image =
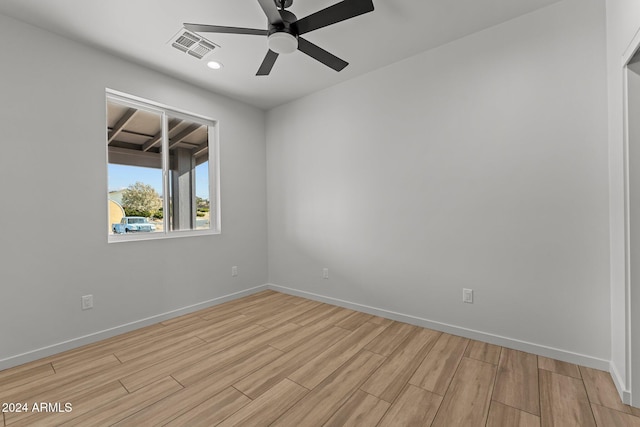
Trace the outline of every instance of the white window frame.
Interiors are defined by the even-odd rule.
[[[160,114],[162,123],[162,171],[163,193],[163,212],[168,213],[163,216],[163,231],[149,233],[107,234],[109,243],[163,239],[221,234],[220,182],[219,147],[219,130],[218,121],[202,115],[168,106],[157,102],[107,88],[105,100],[105,141],[108,140],[108,131],[106,123],[106,109],[108,101],[113,101],[123,105]],[[168,116],[185,119],[208,126],[208,137],[209,195],[210,205],[213,204],[212,216],[209,229],[191,230],[170,230],[169,223],[169,167],[168,133]],[[109,151],[108,144],[105,144],[106,158],[106,164],[107,170],[109,163]],[[109,190],[108,175],[106,194]]]

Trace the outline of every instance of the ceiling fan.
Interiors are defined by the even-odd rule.
[[[194,32],[209,32],[267,36],[269,49],[256,75],[260,76],[269,75],[279,54],[287,54],[299,50],[336,71],[340,71],[346,67],[348,63],[305,39],[300,36],[314,30],[324,27],[373,11],[374,7],[372,0],[344,0],[303,18],[299,19],[291,12],[284,9],[291,6],[293,0],[257,0],[268,19],[268,29],[256,29],[200,24],[185,23],[183,27]]]

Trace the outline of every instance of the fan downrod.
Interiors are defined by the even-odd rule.
[[[290,7],[292,5],[293,1],[294,0],[274,0],[274,2],[279,10],[283,10]]]

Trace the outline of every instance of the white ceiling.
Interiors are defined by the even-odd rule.
[[[206,57],[223,63],[224,67],[217,71],[211,70],[201,61],[179,52],[167,43],[185,22],[266,29],[266,17],[256,0],[59,0],[52,1],[32,0],[1,0],[0,8],[1,13],[104,50],[211,90],[263,108],[270,108],[368,72],[548,5],[560,0],[374,0],[375,11],[307,34],[305,38],[350,63],[348,67],[338,73],[300,52],[280,56],[269,76],[254,76],[267,51],[267,38],[262,36],[222,34],[202,34],[221,47]],[[333,4],[338,0],[294,0],[291,11],[301,18]]]

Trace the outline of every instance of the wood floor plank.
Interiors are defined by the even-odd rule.
[[[113,374],[121,371],[123,365],[112,355],[97,361],[93,360],[87,361],[85,365],[80,364],[73,369],[62,372],[57,372],[53,375],[44,377],[32,382],[23,384],[7,390],[0,388],[0,402],[33,401],[33,397],[58,389],[65,389],[73,391],[90,388],[98,384],[108,383],[118,376]]]
[[[512,427],[540,427],[540,418],[537,416],[508,406],[496,401],[492,401],[490,407],[489,414],[486,427],[503,427],[507,426]]]
[[[129,392],[133,392],[175,372],[186,367],[198,366],[202,363],[206,363],[215,354],[217,364],[223,364],[230,363],[238,357],[237,351],[224,351],[216,354],[210,351],[208,345],[206,345],[195,349],[197,350],[184,354],[179,354],[155,363],[147,363],[146,366],[134,366],[130,372],[120,372],[118,377]],[[128,364],[122,366],[128,366]]]
[[[200,323],[204,319],[201,317],[204,310],[200,310],[195,312],[184,315],[170,319],[160,322],[161,325],[166,326],[177,326],[181,327],[190,326],[194,324]]]
[[[388,356],[395,351],[398,346],[406,339],[409,334],[416,331],[421,328],[406,323],[398,322],[392,322],[386,329],[366,346],[365,349],[384,356]]]
[[[302,314],[300,314],[288,320],[292,323],[297,323],[302,321],[306,321],[306,324],[322,318],[332,311],[336,311],[340,308],[324,303],[319,303],[317,306]],[[302,324],[299,325],[303,326]]]
[[[378,370],[374,373],[370,377],[360,389],[390,403],[392,403],[400,393],[440,336],[441,333],[429,329],[419,328],[418,330],[410,334],[404,341],[387,359]]]
[[[240,311],[240,313],[248,317],[252,320],[254,324],[259,324],[263,319],[266,320],[273,318],[274,315],[281,313],[285,313],[296,309],[297,305],[290,302],[283,303],[279,302],[277,303],[273,303],[269,305],[252,307],[246,310]]]
[[[439,338],[409,381],[409,383],[443,396],[446,391],[459,363],[463,356],[469,340],[464,338],[444,333],[443,332]]]
[[[212,341],[221,336],[223,336],[232,331],[252,325],[251,319],[244,315],[240,314],[232,314],[216,318],[215,320],[205,321],[205,324],[193,331],[190,335],[200,338],[206,341]]]
[[[41,365],[28,368],[23,370],[19,369],[12,370],[8,370],[0,372],[0,389],[9,390],[15,387],[33,382],[45,377],[46,377],[56,374],[51,363],[46,363]]]
[[[111,355],[118,351],[122,351],[131,346],[139,346],[149,343],[160,342],[173,339],[176,337],[182,337],[186,334],[193,333],[194,325],[187,326],[186,329],[177,325],[164,326],[157,323],[154,327],[142,328],[148,332],[140,334],[135,331],[125,334],[119,337],[110,338],[102,343],[97,343],[84,347],[80,350],[62,355],[53,359],[52,364],[56,370],[62,370],[82,364],[91,359],[97,359]],[[206,321],[201,321],[200,324],[205,325]]]
[[[288,376],[289,379],[309,389],[313,389],[342,365],[361,350],[374,338],[383,331],[385,327],[369,323],[365,323],[357,329],[317,356]]]
[[[243,359],[260,347],[279,333],[286,333],[297,328],[296,324],[289,327],[271,331],[253,339],[216,353],[212,348],[215,344],[207,344],[187,353],[183,353],[154,363],[146,363],[146,366],[140,366],[139,359],[135,359],[136,365],[119,376],[123,385],[131,392],[139,389],[163,377],[181,372],[183,381],[188,382],[192,380],[189,378],[192,374],[196,380],[200,376],[226,365]],[[173,377],[181,382],[177,375]]]
[[[622,412],[593,403],[591,404],[597,425],[603,427],[607,426],[624,427],[640,427],[640,418],[627,413]]]
[[[188,366],[172,372],[172,376],[183,385],[187,386],[199,381],[202,378],[214,373],[222,366],[229,363],[228,357],[235,362],[251,356],[257,349],[262,348],[272,339],[297,329],[299,326],[292,324],[286,324],[274,329],[268,330],[258,336],[253,337],[250,341],[244,342],[237,346],[228,348],[228,352],[222,354],[222,352],[213,355],[209,362]]]
[[[293,305],[289,300],[294,297],[286,296],[280,296],[269,302],[253,305],[249,307],[243,308],[239,308],[237,311],[242,314],[258,319],[262,316],[268,316],[274,313],[285,310],[289,308]]]
[[[375,316],[375,315],[369,319],[368,322],[376,324],[383,326],[388,326],[395,322],[393,321],[395,320],[385,318],[380,316]]]
[[[62,388],[67,388],[72,385],[77,388],[89,388],[93,385],[109,382],[116,378],[123,366],[119,363],[116,367],[106,371],[102,366],[98,367],[95,372],[87,371],[76,372],[71,374],[57,373],[51,376],[48,376],[33,382],[24,384],[13,388],[9,390],[0,389],[0,402],[8,402],[33,401],[33,397],[46,392]]]
[[[493,387],[497,369],[495,365],[469,358],[463,358],[453,378],[432,425],[432,427],[467,427],[484,426],[486,422],[490,403],[491,393]]]
[[[117,366],[122,363],[112,354],[109,354],[96,359],[87,359],[82,362],[84,363],[78,363],[71,365],[66,365],[60,366],[57,362],[53,362],[53,366],[56,372],[60,374],[66,374],[70,375],[85,372],[94,372],[108,369],[113,366]]]
[[[283,295],[273,291],[272,293],[267,293],[255,298],[247,297],[214,306],[206,310],[201,316],[204,319],[208,320],[218,318],[224,315],[235,314],[240,314],[239,310],[246,310],[252,307],[260,305],[266,305],[280,300]]]
[[[581,380],[563,375],[552,373],[550,371],[539,369],[540,386],[541,426],[565,426],[588,427],[596,426],[586,391],[583,383]]]
[[[83,401],[87,395],[92,395],[96,389],[102,390],[107,395],[112,392],[122,395],[126,395],[127,393],[120,383],[112,379],[106,382],[94,383],[87,384],[81,381],[77,382],[68,383],[61,386],[40,391],[35,390],[30,398],[23,402],[29,402],[30,409],[34,403],[45,402],[62,402],[63,406],[66,402],[77,405]],[[28,418],[33,420],[32,416],[39,415],[36,410],[27,412],[7,413],[7,424],[15,424],[19,421]]]
[[[409,384],[403,391],[398,398],[393,404],[382,420],[378,427],[423,426],[430,426],[433,421],[442,402],[442,397],[436,394]]]
[[[538,368],[550,371],[559,374],[581,379],[582,377],[580,373],[579,367],[577,365],[557,360],[541,356],[538,356]]]
[[[630,408],[622,403],[617,392],[617,390],[609,373],[602,371],[585,367],[579,367],[589,399],[593,403],[626,413],[631,413]]]
[[[334,326],[335,323],[343,319],[348,315],[346,310],[336,307],[340,310],[335,311],[311,324],[304,326],[299,322],[291,322],[302,327],[291,333],[269,342],[272,347],[277,348],[283,351],[289,351],[294,349],[313,338],[319,332]]]
[[[64,394],[60,393],[55,397],[44,397],[33,402],[49,402],[60,405],[59,412],[40,412],[20,413],[8,413],[6,421],[7,425],[15,427],[22,427],[37,426],[41,427],[58,426],[67,421],[90,411],[97,406],[117,399],[128,394],[127,392],[117,380],[81,393],[71,394]],[[67,412],[64,406],[68,402],[72,404],[71,410]]]
[[[282,352],[267,346],[256,352],[250,357],[240,362],[224,367],[198,382],[191,385],[152,405],[148,406],[114,425],[136,427],[150,425],[160,425],[165,424],[193,409],[230,386],[239,379],[280,356]]]
[[[349,332],[343,328],[335,327],[331,327],[319,333],[315,336],[313,340],[309,340],[295,349],[287,353],[270,363],[257,370],[234,385],[234,387],[252,399],[259,397],[273,386],[281,381],[318,354],[338,341],[346,336]]]
[[[511,349],[503,348],[501,353],[495,387],[493,394],[493,400],[500,402],[517,409],[536,415],[540,415],[539,399],[538,368],[537,356],[527,353]]]
[[[44,358],[16,366],[8,369],[0,370],[0,381],[3,381],[5,378],[19,374],[28,374],[32,370],[41,368],[46,365],[51,363],[49,359],[55,356],[50,356]]]
[[[174,336],[182,336],[186,333],[191,333],[196,329],[196,325],[192,324],[185,326],[178,323],[166,325],[159,323],[123,334],[91,344],[53,356],[51,362],[56,366],[73,365],[77,364],[79,360],[83,361],[89,358],[99,358],[117,351],[121,351],[128,346],[133,345],[139,345],[145,342],[150,342],[167,339]],[[201,319],[196,323],[202,327],[212,323]]]
[[[268,426],[307,394],[309,390],[287,379],[284,379],[259,397],[219,424],[220,427],[240,426],[247,427]]]
[[[270,315],[271,316],[263,316],[254,322],[267,328],[273,328],[284,323],[289,323],[290,320],[300,315],[304,315],[305,313],[321,304],[315,301],[308,300],[298,304],[292,304],[291,308],[285,311],[280,311]]]
[[[336,326],[344,328],[350,330],[355,330],[361,326],[370,319],[374,316],[366,313],[358,312],[353,312],[353,313],[337,323],[336,322]]]
[[[632,407],[630,407],[631,414],[635,416],[640,417],[640,408]]]
[[[107,426],[117,422],[131,415],[145,407],[151,405],[176,392],[184,388],[171,377],[165,377],[158,381],[133,393],[125,395],[110,402],[104,402],[82,415],[78,416],[67,422],[60,425],[66,427],[79,426]]]
[[[331,324],[338,322],[351,314],[351,311],[343,308],[326,304],[321,304],[321,305],[305,313],[295,317],[290,320],[291,323],[299,324],[301,326],[313,325],[331,316],[335,316]]]
[[[113,353],[113,349],[117,348],[121,349],[129,343],[139,343],[141,339],[147,339],[148,337],[166,333],[167,329],[162,325],[158,323],[129,332],[86,345],[54,355],[41,360],[62,365],[66,363],[73,364],[80,360],[82,361],[88,358],[97,358]]]
[[[215,339],[203,338],[205,341],[210,343],[213,351],[219,351],[245,341],[266,331],[266,328],[257,324],[253,324],[237,330],[234,330],[222,336]]]
[[[176,350],[189,350],[204,345],[206,342],[199,338],[195,337],[187,337],[183,339],[176,338],[172,341],[161,341],[153,343],[146,343],[142,345],[129,347],[120,352],[114,354],[120,362],[125,363],[128,361],[151,354],[155,357],[166,355],[176,354]]]
[[[354,392],[366,379],[384,360],[383,356],[363,350],[327,378],[281,417],[274,422],[271,426],[303,426],[307,427],[323,425],[351,396]]]
[[[229,387],[187,412],[164,425],[167,427],[182,427],[186,426],[193,427],[208,427],[216,425],[242,408],[252,402],[250,399],[232,387]]]
[[[470,340],[466,350],[464,356],[489,363],[497,365],[500,357],[501,347],[499,346],[474,340]]]
[[[389,408],[390,404],[361,390],[357,390],[348,401],[331,417],[323,427],[340,427],[344,426],[357,427],[363,427],[376,426],[382,418]]]

